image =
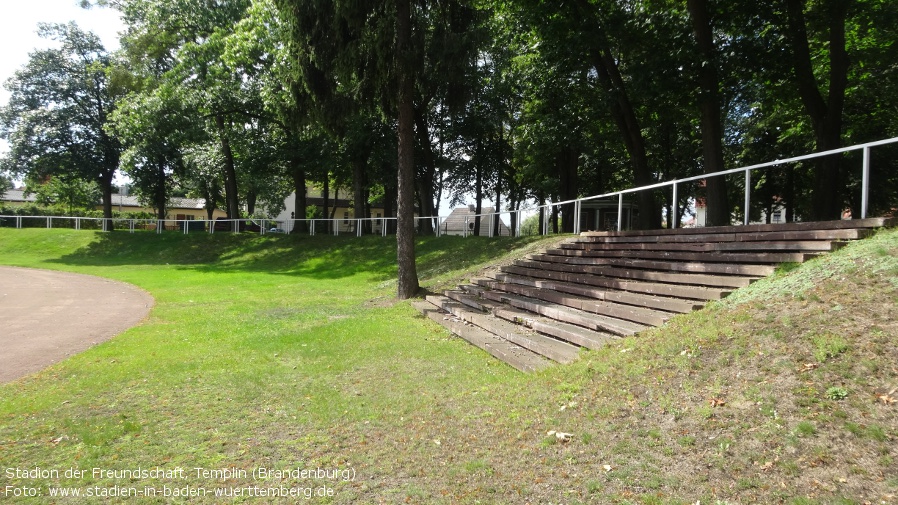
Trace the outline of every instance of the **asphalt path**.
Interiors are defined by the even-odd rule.
[[[129,284],[87,275],[45,270],[0,266],[0,383],[10,382],[43,369],[115,336],[144,320],[155,302],[147,292]]]

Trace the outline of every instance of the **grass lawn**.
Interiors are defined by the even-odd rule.
[[[155,488],[158,496],[103,499],[131,503],[295,503],[297,498],[252,497],[253,486],[333,494],[309,500],[316,503],[797,503],[886,503],[898,501],[898,403],[898,338],[898,233],[889,231],[805,265],[782,268],[780,273],[698,313],[675,318],[665,327],[584,355],[579,363],[523,376],[416,314],[406,302],[395,302],[395,241],[379,238],[99,233],[34,229],[0,229],[0,263],[89,273],[132,283],[150,292],[158,302],[145,323],[43,372],[0,388],[0,503],[84,503],[84,499],[49,498],[51,486],[69,486],[102,495]],[[474,272],[541,246],[537,240],[443,237],[418,240],[418,271],[424,286],[436,292]],[[92,470],[153,470],[162,474],[92,474]],[[40,488],[41,498],[13,498],[21,487]],[[296,470],[330,469],[322,478],[299,475]],[[16,475],[37,468],[60,475]],[[214,489],[245,495],[216,499]],[[205,491],[210,495],[180,498],[174,494]],[[68,469],[88,470],[87,475],[65,475]],[[571,433],[564,442],[549,431]]]

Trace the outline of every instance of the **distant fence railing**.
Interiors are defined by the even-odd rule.
[[[613,222],[604,223],[604,228],[620,230],[631,226],[634,214],[639,207],[632,202],[625,202],[625,197],[644,191],[669,190],[672,196],[667,218],[668,227],[675,228],[680,227],[679,189],[685,185],[716,177],[743,173],[744,180],[743,224],[749,224],[750,220],[752,172],[757,170],[856,151],[862,151],[860,218],[866,218],[869,208],[871,148],[898,143],[898,137],[737,168],[581,198],[528,207],[510,211],[474,214],[466,213],[462,219],[445,216],[415,217],[416,232],[440,235],[517,236],[543,234],[562,230],[558,220],[571,219],[573,234],[581,231],[585,204],[595,210],[604,206]],[[0,215],[0,227],[24,228],[29,227],[88,229],[108,231],[112,229],[126,229],[133,233],[137,231],[177,231],[185,234],[196,233],[236,232],[325,234],[362,236],[368,234],[390,235],[395,233],[396,217],[349,218],[337,219],[227,219],[205,220],[99,218],[56,216],[32,216]]]
[[[218,219],[214,220],[192,219],[143,219],[58,216],[34,216],[0,215],[0,227],[23,228],[60,228],[80,230],[127,230],[132,233],[142,231],[160,232],[173,231],[185,234],[198,233],[254,232],[262,234],[300,232],[310,235],[320,234],[361,236],[365,234],[378,234],[385,236],[395,233],[396,217],[329,219],[318,218],[312,219],[295,219],[281,220],[264,218],[248,219]],[[433,233],[439,236],[442,229],[441,225],[445,217],[415,217],[416,229],[424,229],[422,224],[428,221]]]

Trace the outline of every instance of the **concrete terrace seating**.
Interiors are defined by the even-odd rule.
[[[521,371],[537,371],[555,362],[570,363],[577,359],[581,348],[597,349],[610,340],[637,334],[648,328],[663,325],[670,317],[702,308],[709,301],[722,299],[732,292],[774,272],[778,263],[801,262],[837,249],[849,241],[868,237],[875,228],[896,225],[893,219],[877,218],[859,220],[619,232],[585,232],[553,249],[513,262],[492,277],[476,278],[469,284],[413,304],[417,309],[452,332]]]

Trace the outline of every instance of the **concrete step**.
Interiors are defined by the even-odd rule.
[[[495,309],[504,307],[504,304],[497,302],[485,299],[479,297],[479,293],[473,294],[463,289],[459,290],[448,290],[444,292],[444,296],[454,301],[461,303],[481,312],[490,313]]]
[[[443,311],[428,301],[416,301],[411,304],[430,319],[447,328],[449,331],[516,369],[525,372],[535,372],[551,366],[551,361],[540,355],[499,337],[477,326],[469,324],[458,318]]]
[[[631,336],[649,327],[648,326],[611,317],[588,313],[580,310],[533,298],[497,290],[492,290],[481,293],[483,297],[508,304],[514,307],[525,310],[556,320],[584,327],[588,329],[609,333],[620,336]]]
[[[561,272],[513,266],[502,267],[501,272],[537,278],[548,279],[602,287],[619,290],[653,295],[696,300],[719,300],[728,295],[731,291],[725,289],[695,286],[686,286],[670,284],[615,279],[584,273],[584,274]]]
[[[572,250],[601,251],[667,251],[708,252],[755,251],[792,251],[815,252],[829,252],[839,247],[839,242],[825,240],[787,241],[771,241],[753,242],[735,241],[713,242],[644,242],[636,243],[574,242],[561,244],[561,249]]]
[[[558,291],[609,302],[651,309],[672,313],[688,313],[703,307],[703,303],[693,300],[688,300],[629,292],[552,280],[545,280],[511,274],[499,273],[496,280],[503,282]]]
[[[674,315],[700,309],[706,301],[721,299],[734,290],[773,273],[778,263],[805,261],[843,246],[848,240],[862,239],[874,233],[873,228],[898,225],[898,220],[877,218],[865,220],[720,227],[699,229],[610,232],[587,232],[559,247],[528,256],[500,269],[494,276],[476,278],[456,289],[415,304],[428,317],[519,370],[532,371],[547,367],[550,359],[567,364],[577,359],[579,348],[597,349],[621,337],[634,335],[650,327],[662,325]]]
[[[491,277],[476,277],[471,279],[471,283],[476,286],[484,290],[492,289],[493,284],[497,281]]]
[[[592,313],[651,326],[660,326],[672,317],[671,313],[616,303],[610,303],[589,298],[563,293],[550,289],[529,287],[513,283],[501,283],[497,286],[499,290],[565,306]]]
[[[694,242],[682,243],[658,242],[625,242],[607,243],[603,241],[597,242],[576,241],[567,243],[560,244],[560,248],[568,250],[580,250],[599,251],[632,250],[671,251],[710,252],[715,250],[715,243]]]
[[[601,348],[610,340],[619,339],[616,335],[595,331],[543,317],[523,310],[517,309],[502,303],[481,298],[484,289],[474,285],[461,285],[464,295],[457,295],[460,302],[469,305],[478,304],[482,307],[487,308],[492,315],[527,327],[539,332],[571,343],[578,346],[593,349]],[[464,299],[468,299],[467,303]]]
[[[470,310],[467,306],[444,297],[431,295],[426,297],[427,301],[461,319],[477,326],[503,339],[560,363],[568,364],[578,359],[579,348],[568,343],[535,332],[523,326],[493,316]]]
[[[618,335],[592,330],[571,324],[543,317],[526,311],[509,307],[494,310],[493,314],[497,317],[523,325],[537,331],[588,349],[598,349],[610,342],[621,339]]]
[[[612,258],[597,256],[584,257],[580,256],[563,256],[544,254],[532,254],[527,256],[528,260],[567,265],[609,265],[633,268],[699,273],[711,273],[731,275],[740,275],[760,278],[772,274],[777,267],[770,265],[759,265],[710,263],[662,261],[622,258]]]
[[[597,251],[562,249],[549,249],[544,253],[549,255],[583,257],[632,258],[672,261],[723,263],[748,264],[764,264],[801,263],[819,255],[814,253],[798,253],[792,252],[770,253],[735,253],[713,252],[687,252],[665,251]]]
[[[747,286],[761,277],[751,276],[717,275],[704,274],[660,272],[641,269],[631,269],[612,266],[597,266],[587,265],[571,266],[561,265],[549,262],[541,263],[525,260],[518,260],[513,263],[520,267],[555,270],[566,272],[580,272],[609,277],[654,281],[687,285],[705,286],[729,288],[737,288]]]

